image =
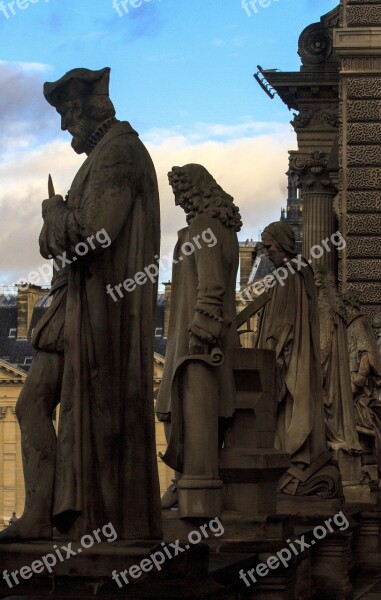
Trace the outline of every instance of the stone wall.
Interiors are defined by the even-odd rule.
[[[347,241],[347,249],[340,255],[339,268],[339,278],[342,291],[354,291],[360,295],[364,311],[370,318],[380,310],[381,302],[381,82],[381,0],[342,0],[340,28],[334,31],[334,48],[341,62],[340,75],[340,149],[339,210],[340,228]]]

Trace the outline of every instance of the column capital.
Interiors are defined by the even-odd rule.
[[[331,177],[327,169],[328,163],[328,158],[326,154],[320,151],[309,152],[311,153],[290,152],[290,169],[294,171],[298,177],[298,187],[301,187],[303,192],[318,193],[335,193],[335,188]]]

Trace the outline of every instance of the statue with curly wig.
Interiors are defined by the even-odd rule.
[[[168,176],[175,196],[175,204],[184,210],[188,225],[179,231],[173,257],[171,300],[167,347],[163,377],[158,396],[156,410],[158,417],[165,425],[168,448],[163,460],[176,471],[173,483],[162,498],[162,508],[169,508],[177,503],[180,474],[186,475],[193,479],[194,486],[200,485],[216,489],[223,487],[218,475],[218,424],[233,415],[235,394],[232,364],[233,347],[239,345],[236,323],[235,287],[239,260],[238,232],[242,225],[239,212],[231,196],[226,193],[202,165],[189,164],[183,167],[174,167]],[[196,441],[188,453],[186,437],[192,436]]]

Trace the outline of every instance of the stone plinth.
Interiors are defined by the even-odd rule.
[[[70,543],[61,539],[53,542],[42,542],[0,545],[0,562],[3,573],[7,570],[8,578],[0,579],[0,597],[11,595],[23,595],[41,598],[47,597],[55,599],[66,598],[129,598],[133,599],[148,598],[160,599],[185,597],[194,598],[227,598],[220,595],[221,587],[208,579],[208,546],[202,543],[195,545],[179,546],[184,550],[176,555],[176,551],[170,544],[164,547],[162,543],[154,544],[150,541],[99,543],[86,550],[79,542]],[[70,547],[71,552],[76,554],[66,559],[67,552],[64,547]],[[37,567],[36,560],[46,568]],[[156,566],[154,559],[164,564]],[[28,569],[32,564],[35,564],[34,570]],[[20,571],[24,575],[27,579],[21,578]],[[50,562],[50,566],[47,570],[46,563]],[[64,559],[60,561],[59,552]],[[53,565],[54,556],[57,564]],[[48,557],[45,564],[44,557]]]
[[[218,406],[219,386],[216,368],[200,361],[189,362],[183,372],[183,388],[182,407],[184,423],[184,466],[182,475],[178,485],[178,501],[179,513],[181,517],[207,517],[212,518],[221,514],[222,508],[222,492],[223,484],[218,471]]]
[[[361,573],[379,573],[381,568],[381,493],[379,489],[377,492],[372,492],[377,496],[375,504],[362,511],[356,518],[359,524],[354,540],[353,547],[354,557],[357,571]]]
[[[333,515],[343,509],[344,505],[344,499],[342,498],[327,499],[316,496],[293,496],[282,493],[277,495],[277,513],[280,515],[309,516],[315,517],[313,516],[321,515],[325,518]]]
[[[243,515],[238,512],[228,511],[224,511],[219,519],[223,529],[222,535],[215,536],[208,528],[208,537],[202,540],[214,551],[219,550],[222,545],[239,541],[241,549],[245,547],[245,544],[249,544],[251,550],[252,543],[261,542],[270,543],[277,540],[284,539],[292,535],[294,530],[292,520],[286,517],[275,515],[271,515],[266,517],[258,515]],[[199,530],[203,525],[208,524],[209,519],[186,519],[180,518],[177,511],[169,511],[165,510],[163,513],[163,530],[164,540],[168,541],[172,541],[177,538],[186,544],[188,536],[192,531]],[[242,549],[242,552],[251,551]]]
[[[237,348],[234,357],[234,369],[236,388],[236,409],[233,421],[225,435],[225,446],[220,452],[220,473],[224,483],[224,511],[238,511],[243,515],[270,515],[276,513],[276,490],[278,481],[290,464],[290,456],[274,448],[277,411],[277,403],[275,395],[275,353],[269,350]]]
[[[353,600],[353,588],[350,580],[351,558],[351,544],[352,532],[344,531],[345,532],[332,533],[323,540],[315,545],[311,559],[312,571],[312,582],[318,598],[323,598],[326,600]]]

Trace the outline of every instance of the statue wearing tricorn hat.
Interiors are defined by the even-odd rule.
[[[73,136],[72,146],[77,153],[86,153],[87,158],[75,177],[66,201],[50,187],[50,198],[43,202],[43,226],[39,241],[43,258],[55,257],[56,268],[51,289],[52,303],[34,330],[33,343],[37,351],[16,408],[21,430],[26,496],[25,510],[19,521],[0,535],[0,541],[51,538],[53,525],[74,539],[112,522],[119,539],[145,538],[156,539],[161,535],[160,502],[155,451],[152,391],[154,318],[158,283],[150,280],[116,302],[107,293],[107,284],[115,286],[133,277],[154,261],[159,252],[159,199],[155,170],[148,152],[129,123],[116,121],[114,107],[108,95],[110,68],[98,70],[74,69],[55,82],[44,84],[44,94],[47,100],[61,114],[61,127]],[[52,423],[52,414],[60,402],[60,418],[57,438]]]

